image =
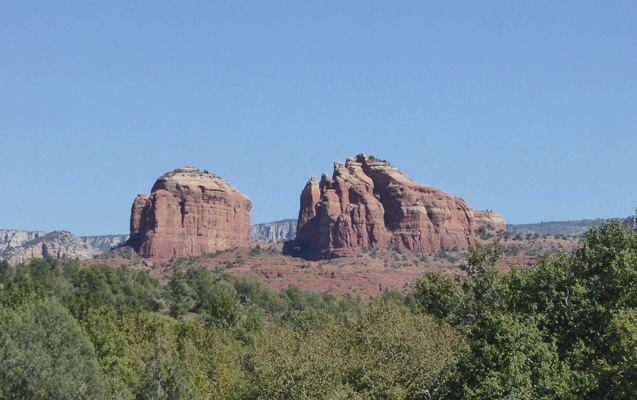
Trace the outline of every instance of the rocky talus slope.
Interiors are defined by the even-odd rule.
[[[189,165],[160,176],[152,188],[150,196],[139,194],[132,205],[130,225],[131,242],[142,257],[169,259],[173,257],[195,256],[238,246],[250,246],[252,229],[250,220],[251,200],[216,175],[203,171]]]
[[[388,163],[360,153],[356,158],[348,158],[345,164],[336,161],[332,178],[323,173],[319,183],[314,176],[307,183],[301,194],[297,233],[294,245],[307,259],[315,259],[352,256],[359,252],[360,247],[383,248],[389,246],[406,249],[418,253],[427,254],[442,248],[465,248],[478,242],[473,230],[477,227],[473,210],[463,199],[452,196],[438,189],[411,181],[396,168]],[[495,214],[487,217],[494,219]]]

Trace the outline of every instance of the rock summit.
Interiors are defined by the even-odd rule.
[[[391,246],[425,254],[439,250],[443,246],[447,248],[465,248],[478,242],[473,230],[479,226],[474,216],[474,211],[464,200],[427,185],[415,183],[389,163],[360,153],[356,158],[348,158],[345,163],[335,162],[332,178],[324,173],[319,182],[316,176],[308,181],[300,196],[300,207],[296,237],[294,244],[307,259],[314,259],[353,256],[363,247],[379,248]],[[481,214],[481,223],[497,220],[498,214]]]
[[[139,194],[132,205],[130,226],[131,242],[142,257],[168,259],[174,257],[194,256],[239,246],[249,246],[252,228],[250,217],[252,201],[218,176],[191,166],[186,166],[165,174],[158,178],[151,190],[150,196]]]

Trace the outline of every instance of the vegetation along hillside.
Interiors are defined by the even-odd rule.
[[[517,234],[537,233],[541,235],[556,235],[581,236],[592,227],[599,227],[605,223],[606,219],[584,219],[586,220],[562,221],[555,221],[526,224],[507,224],[507,231]]]
[[[148,271],[99,263],[84,266],[73,260],[37,259],[15,266],[0,262],[0,398],[245,399],[435,399],[636,398],[637,386],[637,234],[616,220],[588,231],[575,251],[556,251],[538,258],[533,268],[497,268],[506,249],[503,235],[470,248],[455,264],[459,273],[453,274],[446,269],[425,269],[405,294],[391,288],[366,301],[355,297],[301,289],[292,283],[275,291],[258,278],[228,274],[233,268],[215,271],[193,260],[174,261],[165,285],[147,273],[159,269],[147,264]],[[271,250],[260,249],[253,256],[257,259]]]

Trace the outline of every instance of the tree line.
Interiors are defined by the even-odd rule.
[[[382,297],[368,302],[300,289],[292,284],[278,293],[254,278],[212,273],[202,266],[176,271],[165,286],[142,271],[97,264],[81,268],[78,262],[36,259],[15,267],[0,262],[0,398],[15,399],[489,399],[637,398],[637,235],[616,221],[588,230],[581,247],[572,254],[562,253],[543,256],[533,268],[515,268],[505,273],[495,267],[503,249],[497,242],[471,249],[464,267],[466,275],[452,277],[436,270],[425,273],[406,296],[395,290],[387,290]]]

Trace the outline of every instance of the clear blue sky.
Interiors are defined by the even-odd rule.
[[[68,230],[79,235],[128,233],[131,204],[138,193],[148,193],[158,175],[188,164],[216,173],[253,200],[252,221],[257,223],[298,216],[299,193],[310,176],[332,171],[332,162],[363,152],[390,161],[416,182],[428,184],[465,199],[472,208],[499,211],[509,223],[629,216],[637,205],[637,2],[633,1],[286,1],[231,2],[227,1],[0,1],[0,120],[1,156],[0,229],[39,230]]]

